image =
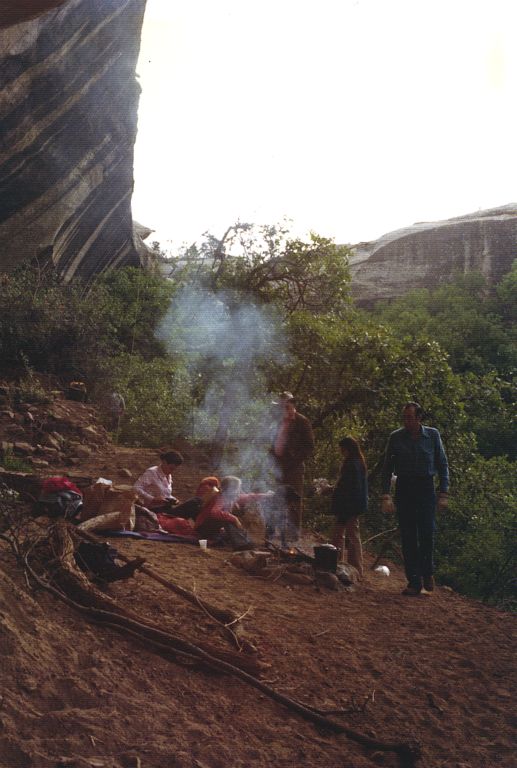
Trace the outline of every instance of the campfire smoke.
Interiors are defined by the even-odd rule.
[[[215,292],[193,287],[183,290],[173,298],[169,311],[158,332],[158,337],[165,342],[170,353],[188,360],[193,387],[199,381],[199,388],[205,390],[202,400],[193,408],[191,438],[212,443],[211,469],[221,475],[232,474],[242,477],[245,490],[264,490],[272,487],[272,465],[268,450],[271,439],[272,418],[271,405],[264,378],[260,373],[260,362],[284,364],[288,361],[280,319],[271,308],[250,303],[244,304],[230,292],[222,291]]]

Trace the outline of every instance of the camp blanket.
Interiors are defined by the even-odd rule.
[[[155,532],[141,532],[116,530],[114,531],[102,531],[102,535],[109,538],[122,537],[127,537],[148,540],[170,542],[193,544],[197,546],[200,540],[195,536],[185,536],[174,534]],[[209,540],[209,546],[221,546],[222,542],[217,539]]]

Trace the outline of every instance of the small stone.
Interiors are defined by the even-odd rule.
[[[121,761],[124,768],[141,768],[142,765],[140,757],[137,755],[132,753],[128,753],[121,756]]]
[[[27,455],[31,454],[35,452],[35,447],[30,444],[26,442],[21,441],[19,442],[15,442],[13,447],[15,453],[23,455]]]
[[[77,456],[81,458],[87,458],[91,455],[92,451],[91,450],[88,446],[81,445],[74,448],[74,454]]]
[[[50,466],[49,462],[43,459],[41,459],[30,457],[30,461],[33,467],[40,469],[42,469],[46,468]]]
[[[44,439],[43,442],[44,446],[47,447],[52,448],[56,450],[60,450],[61,446],[61,443],[51,434],[47,434]]]
[[[323,586],[329,589],[334,590],[338,590],[340,586],[340,582],[338,578],[335,574],[329,572],[321,571],[315,571],[315,578],[316,582],[319,586]]]
[[[46,447],[43,447],[43,451],[44,455],[51,457],[56,457],[59,455],[59,451],[55,448],[52,448],[48,446],[44,446]]]

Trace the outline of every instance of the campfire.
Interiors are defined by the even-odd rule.
[[[359,579],[354,567],[341,565],[337,566],[335,561],[333,569],[328,567],[318,550],[330,550],[331,545],[325,545],[321,547],[315,547],[315,556],[311,556],[298,547],[279,546],[270,541],[266,541],[263,548],[249,551],[234,553],[230,558],[230,562],[235,566],[243,569],[253,576],[275,582],[281,580],[290,584],[324,587],[334,590],[339,590],[345,587],[351,587]]]

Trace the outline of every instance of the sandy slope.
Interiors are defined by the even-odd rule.
[[[438,587],[432,597],[406,598],[399,595],[405,580],[396,565],[388,579],[368,571],[364,584],[352,592],[317,591],[313,586],[290,586],[257,580],[227,563],[228,552],[213,549],[206,554],[189,545],[116,540],[116,546],[127,555],[144,555],[155,570],[212,602],[240,613],[253,608],[245,620],[247,636],[256,642],[260,658],[272,665],[263,677],[282,693],[320,708],[352,710],[342,721],[359,731],[387,740],[419,738],[424,753],[419,765],[428,768],[489,768],[516,766],[514,750],[515,716],[512,702],[514,618]],[[0,542],[0,768],[47,768],[65,766],[168,768],[284,768],[298,766],[335,768],[398,765],[394,755],[366,750],[345,737],[327,733],[236,679],[181,665],[112,630],[89,624],[46,592],[30,592],[6,545]],[[201,639],[230,648],[219,626],[197,608],[185,602],[141,573],[133,580],[111,584],[109,594],[127,603],[131,608],[196,641]],[[106,446],[73,472],[116,477],[120,468],[128,468],[134,476],[152,462],[154,453]],[[202,454],[183,445],[187,460],[177,479],[178,496],[188,497],[199,477],[207,473]]]

